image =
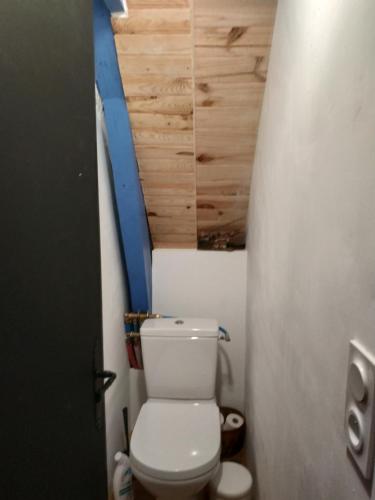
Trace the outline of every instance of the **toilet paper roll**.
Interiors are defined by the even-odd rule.
[[[225,421],[225,419],[222,413],[220,411],[220,425],[223,426]]]
[[[225,423],[223,427],[223,430],[232,430],[240,428],[244,423],[244,420],[242,416],[234,413],[230,413],[227,417]]]

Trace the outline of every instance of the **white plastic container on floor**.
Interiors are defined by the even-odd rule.
[[[128,456],[123,453],[119,452],[115,454],[114,460],[117,464],[115,470],[113,480],[113,488],[114,496],[115,500],[134,500],[133,492],[132,473]]]
[[[251,492],[253,481],[250,472],[243,466],[237,463],[231,462],[222,462],[220,468],[216,476],[210,481],[210,500],[249,500],[251,497]]]

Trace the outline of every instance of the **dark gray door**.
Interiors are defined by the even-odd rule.
[[[105,430],[96,423],[94,389],[94,357],[99,369],[101,364],[101,300],[94,83],[91,0],[1,0],[0,7],[0,377],[1,398],[0,421],[0,497],[4,500],[31,498],[46,500],[102,500],[106,499]]]

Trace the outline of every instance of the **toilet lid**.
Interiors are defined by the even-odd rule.
[[[216,466],[220,456],[220,429],[219,410],[215,401],[199,402],[194,402],[159,400],[150,400],[142,406],[132,436],[130,446],[130,455],[131,463],[144,473],[159,479],[176,480],[191,479],[207,472]]]

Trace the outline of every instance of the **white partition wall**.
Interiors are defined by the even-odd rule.
[[[240,410],[244,408],[244,373],[245,351],[245,311],[246,289],[246,251],[223,252],[215,251],[180,250],[153,250],[153,311],[167,315],[180,316],[217,318],[220,324],[227,328],[232,338],[230,343],[220,342],[218,390],[219,399],[221,404],[234,407]]]

